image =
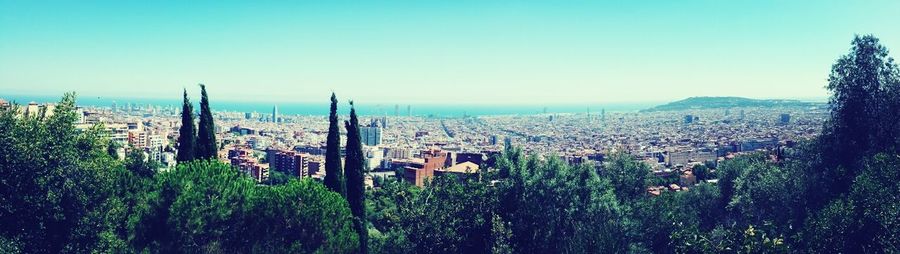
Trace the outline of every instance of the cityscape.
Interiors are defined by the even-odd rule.
[[[900,253],[900,66],[894,58],[900,46],[900,1],[751,2],[701,1],[594,2],[480,1],[430,2],[352,1],[318,2],[142,2],[60,1],[34,2],[0,0],[0,253],[495,253]]]
[[[447,117],[402,115],[397,111],[390,115],[362,117],[360,130],[367,167],[366,186],[375,189],[373,177],[404,178],[422,188],[424,176],[446,173],[474,172],[508,147],[519,147],[528,155],[559,157],[570,165],[587,164],[599,166],[605,156],[615,153],[627,153],[648,164],[657,176],[690,178],[691,167],[760,151],[776,151],[815,138],[828,114],[827,103],[806,103],[801,106],[702,108],[684,110],[607,112],[603,109],[576,113],[548,113]],[[272,105],[272,112],[215,112],[216,135],[221,139],[217,159],[230,164],[262,183],[267,182],[270,170],[300,178],[324,179],[324,160],[329,121],[323,116],[290,115],[278,112],[278,105]],[[177,140],[181,119],[179,109],[171,106],[126,104],[122,105],[114,103],[107,107],[97,106],[78,107],[79,118],[75,127],[85,130],[97,125],[104,126],[111,140],[119,144],[117,154],[123,160],[130,149],[139,149],[151,160],[161,162],[161,171],[176,167]],[[30,102],[19,110],[25,115],[34,114],[43,110],[53,111],[54,102]],[[686,180],[689,186],[695,184],[697,180]],[[346,141],[346,129],[340,139]],[[2,100],[3,105],[9,106],[8,100]],[[432,160],[440,160],[437,164],[427,162]]]

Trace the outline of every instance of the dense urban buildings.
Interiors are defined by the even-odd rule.
[[[418,186],[424,185],[428,179],[443,172],[463,173],[463,168],[475,171],[490,164],[493,156],[509,146],[521,147],[526,153],[541,156],[557,156],[571,164],[599,164],[611,153],[627,153],[648,164],[658,176],[687,175],[694,165],[718,162],[739,153],[787,147],[816,136],[828,112],[822,105],[807,107],[747,107],[647,112],[626,111],[612,112],[602,109],[597,113],[542,113],[526,115],[497,115],[446,117],[398,116],[399,105],[395,105],[395,116],[362,117],[360,131],[367,168],[374,174],[405,179]],[[220,145],[219,157],[263,183],[271,170],[295,177],[324,178],[322,167],[327,131],[327,118],[323,116],[283,115],[274,105],[271,116],[261,117],[255,112],[215,111],[216,129]],[[162,162],[165,167],[174,167],[176,148],[173,144],[178,135],[178,110],[170,106],[113,103],[111,107],[79,107],[79,129],[102,123],[109,138],[118,143],[120,156],[130,149],[140,149],[151,159]],[[36,114],[52,108],[53,104],[31,102],[19,109],[22,114]]]

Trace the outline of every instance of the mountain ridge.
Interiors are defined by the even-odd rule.
[[[640,111],[643,112],[668,111],[695,109],[711,109],[722,108],[745,107],[804,107],[816,105],[816,103],[790,99],[753,99],[744,97],[730,96],[695,96],[646,109]]]

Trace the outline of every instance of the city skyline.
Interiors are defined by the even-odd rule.
[[[68,90],[84,96],[176,99],[182,88],[197,90],[196,83],[208,84],[211,92],[223,101],[320,102],[323,95],[335,91],[341,98],[376,104],[459,104],[542,105],[672,101],[694,96],[740,96],[754,98],[825,98],[826,74],[832,62],[848,49],[854,34],[876,34],[888,48],[900,48],[900,33],[890,27],[900,21],[892,12],[900,3],[890,1],[798,3],[727,3],[696,1],[677,3],[656,2],[652,4],[571,2],[547,4],[534,2],[498,3],[470,2],[401,4],[380,2],[362,3],[302,3],[283,5],[264,3],[91,3],[55,2],[51,4],[0,0],[0,90],[6,95],[57,96]]]

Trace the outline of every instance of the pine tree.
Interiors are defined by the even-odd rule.
[[[330,190],[340,193],[344,195],[343,173],[340,157],[340,131],[338,123],[339,121],[337,114],[337,100],[335,94],[332,92],[329,122],[329,128],[326,145],[326,158],[325,167],[326,173],[324,183]]]
[[[210,109],[205,85],[200,84],[201,89],[200,116],[198,129],[197,150],[197,159],[216,159],[218,150],[216,144],[215,129],[213,121],[213,117]]]
[[[189,99],[185,88],[183,97],[182,120],[182,125],[179,131],[177,161],[180,162],[184,162],[192,160],[195,158],[196,134],[196,128],[194,125],[193,107]]]
[[[351,212],[354,217],[354,225],[359,234],[360,244],[359,253],[367,253],[367,238],[368,232],[366,226],[365,198],[364,179],[364,160],[360,135],[358,119],[351,100],[350,120],[345,122],[345,126],[347,130],[346,152],[345,165],[346,196],[350,207]]]

